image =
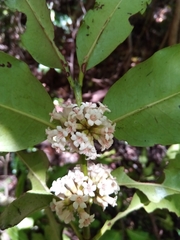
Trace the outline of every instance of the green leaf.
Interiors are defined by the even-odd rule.
[[[107,240],[111,239],[116,240],[122,240],[123,239],[123,235],[122,231],[113,230],[109,230],[107,231],[106,231],[104,235],[99,239],[102,240]]]
[[[10,204],[8,205],[0,216],[0,229],[4,230],[5,229],[11,227],[12,227],[17,224],[26,217],[30,214],[37,210],[42,209],[48,206],[52,200],[53,199],[53,195],[49,193],[45,194],[40,194],[33,192],[29,191],[27,192],[19,198],[15,200]]]
[[[161,200],[158,204],[157,206],[157,203],[150,202],[147,206],[144,206],[144,208],[148,213],[152,212],[157,209],[167,209],[171,212],[174,212],[179,218],[180,216],[180,194],[173,194],[175,195],[168,196]]]
[[[180,185],[179,181],[180,177],[180,167],[169,165],[167,169],[163,172],[165,172],[165,179],[162,184],[154,183],[148,183],[138,182],[133,180],[129,177],[125,173],[123,168],[119,168],[113,171],[112,174],[115,178],[116,176],[117,181],[120,186],[125,186],[129,188],[135,188],[141,191],[146,195],[149,200],[155,203],[159,203],[162,199],[170,195],[179,194],[180,194]]]
[[[52,101],[44,88],[41,84],[31,73],[27,65],[24,63],[0,51],[0,121],[0,151],[9,152],[17,151],[23,149],[27,148],[40,142],[45,139],[45,129],[51,125],[49,120],[50,118],[49,113],[52,112],[53,106]]]
[[[4,229],[15,225],[30,214],[40,209],[47,207],[52,200],[53,196],[49,191],[49,190],[46,186],[46,172],[48,168],[48,161],[47,157],[43,151],[39,150],[36,152],[29,153],[21,151],[17,153],[20,158],[29,169],[29,177],[31,181],[32,185],[32,190],[27,192],[7,206],[3,213],[1,214],[0,219],[0,228]]]
[[[151,240],[153,239],[152,236],[150,238],[149,233],[143,231],[132,229],[134,230],[129,229],[125,230],[127,231],[128,239],[131,240]]]
[[[49,164],[48,158],[44,152],[40,150],[39,150],[36,152],[28,153],[24,151],[19,152],[17,153],[20,158],[28,168],[29,170],[29,179],[31,180],[32,186],[33,191],[38,191],[38,193],[46,191],[49,192],[48,188],[46,186],[46,172],[48,168]]]
[[[179,218],[180,216],[180,200],[179,202],[180,196],[180,191],[178,194],[174,194],[166,197],[161,200],[158,204],[152,202],[148,204],[150,205],[144,206],[144,207],[147,212],[151,212],[158,208],[159,209],[167,209],[171,212],[177,213],[176,214]],[[178,153],[176,156],[176,159],[170,161],[165,171],[166,175],[165,184],[168,186],[173,186],[175,190],[180,188],[179,180],[180,176],[180,166],[179,164],[180,156]]]
[[[96,240],[100,238],[107,230],[110,230],[117,220],[121,219],[126,216],[130,213],[143,207],[144,206],[144,202],[143,204],[137,194],[134,194],[134,195],[131,202],[126,210],[122,212],[119,212],[113,219],[109,220],[107,220],[103,226],[97,234],[92,240]],[[103,240],[103,237],[102,238]]]
[[[28,238],[27,234],[23,231],[19,229],[17,228],[19,227],[14,227],[7,229],[8,237],[9,235],[10,239],[17,240],[22,240],[22,239],[24,240],[28,240]]]
[[[121,43],[126,39],[134,27],[129,23],[129,17],[137,13],[145,11],[147,4],[151,2],[151,0],[137,0],[133,2],[133,5],[131,0],[115,0],[111,1],[107,0],[97,0],[93,10],[88,11],[80,28],[77,35],[77,55],[79,64],[83,72],[91,68],[99,63],[103,60]]]
[[[44,240],[44,238],[43,234],[39,233],[32,233],[32,238],[30,239],[35,240]]]
[[[47,66],[54,68],[61,68],[62,66],[61,62],[65,61],[63,56],[55,45],[54,40],[54,30],[53,25],[50,19],[50,13],[44,0],[39,1],[35,0],[5,0],[6,5],[13,10],[17,10],[26,14],[27,18],[26,28],[25,32],[21,37],[22,42],[25,47],[30,53],[34,58],[37,61]]]
[[[151,58],[131,69],[111,87],[105,98],[104,103],[111,109],[111,113],[107,113],[107,115],[112,121],[116,123],[116,128],[115,137],[119,139],[127,141],[129,144],[137,146],[150,146],[156,144],[162,144],[166,145],[180,142],[180,100],[179,102],[180,96],[180,69],[179,65],[180,57],[180,45],[175,45],[156,52]]]

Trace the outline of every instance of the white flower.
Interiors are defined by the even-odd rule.
[[[86,143],[88,144],[81,144],[80,148],[79,149],[79,153],[82,154],[86,155],[88,157],[87,160],[91,159],[93,159],[91,160],[96,159],[97,155],[97,153],[95,147],[93,146],[89,143],[90,144]]]
[[[74,121],[66,121],[64,124],[64,125],[66,128],[67,133],[74,134],[74,133],[76,130],[76,121],[72,122]]]
[[[105,201],[102,197],[98,196],[97,196],[94,201],[96,204],[100,205],[103,209],[104,211],[108,205],[107,201]]]
[[[96,189],[96,185],[92,183],[94,182],[90,179],[89,178],[87,182],[83,182],[82,184],[83,188],[83,191],[85,195],[89,195],[90,197],[94,197],[95,195],[95,193],[94,193]]]
[[[54,138],[58,133],[57,129],[54,129],[52,130],[48,128],[47,130],[46,128],[46,134],[48,135],[48,139],[47,137],[48,141],[50,141],[52,144],[54,140]]]
[[[78,107],[77,104],[63,104],[62,112],[58,112],[54,109],[51,114],[51,121],[56,120],[55,122],[60,121],[56,129],[46,129],[47,138],[50,142],[52,147],[56,149],[57,152],[64,151],[76,152],[80,154],[84,154],[87,158],[87,160],[92,159],[92,160],[97,159],[98,155],[94,145],[94,141],[98,141],[100,143],[102,151],[109,148],[113,142],[113,134],[115,130],[115,125],[103,115],[105,111],[110,111],[107,107],[101,103],[95,104],[97,103],[87,102],[82,104]]]
[[[100,196],[108,195],[108,191],[109,193],[111,189],[109,189],[110,185],[107,183],[109,183],[107,179],[103,179],[97,184],[97,188],[98,186]]]
[[[50,189],[50,191],[54,192],[56,196],[57,196],[62,199],[66,198],[67,197],[72,195],[71,191],[68,191],[70,190],[66,188],[65,185],[69,180],[69,179],[67,175],[62,178],[57,179],[56,181],[53,181],[52,186]]]
[[[69,223],[75,219],[74,216],[75,214],[79,216],[79,227],[87,227],[94,219],[94,215],[90,215],[85,211],[93,202],[101,206],[104,210],[109,204],[113,207],[117,205],[117,194],[120,189],[116,180],[111,174],[111,170],[101,164],[90,164],[87,168],[87,176],[82,172],[80,166],[76,166],[73,170],[69,171],[67,175],[54,181],[50,190],[55,193],[55,195],[59,197],[59,201],[53,200],[50,206],[52,211],[55,211],[60,220],[64,221],[65,223]]]
[[[96,103],[88,102],[84,103],[83,101],[81,106],[83,110],[84,109],[86,111],[89,109],[93,109],[97,108],[97,107]]]
[[[78,147],[86,144],[87,142],[88,144],[88,136],[87,138],[86,134],[79,132],[77,132],[71,136],[71,140],[72,139],[75,146],[76,147]]]
[[[91,224],[92,221],[93,223],[94,219],[94,214],[92,215],[90,215],[84,211],[85,212],[82,212],[78,215],[80,215],[79,226],[80,228],[87,227]]]
[[[80,187],[83,183],[83,182],[87,180],[89,178],[83,174],[80,170],[76,169],[73,174],[74,176],[74,180]]]
[[[64,211],[62,211],[61,215],[58,217],[67,224],[70,223],[70,222],[75,220],[74,216],[74,212],[67,209],[64,209]]]
[[[100,110],[102,114],[106,111],[109,112],[111,112],[106,105],[104,105],[100,102],[98,102],[99,106],[99,110]]]
[[[57,134],[55,140],[57,142],[64,142],[62,143],[66,142],[66,137],[68,136],[68,132],[60,126],[57,126],[58,133]]]
[[[70,198],[71,201],[73,201],[73,206],[76,210],[78,207],[82,208],[86,208],[87,206],[85,202],[89,201],[88,200],[88,196],[86,195],[83,196],[83,193],[79,191],[77,194],[73,194]]]
[[[102,124],[101,117],[102,119],[102,116],[100,112],[96,109],[89,109],[85,115],[85,117],[88,121],[88,123],[90,126],[97,125],[98,125],[98,126]]]
[[[70,222],[75,220],[74,216],[74,212],[72,210],[68,209],[69,208],[65,205],[65,201],[58,201],[56,204],[55,210],[57,215],[58,216],[60,220],[64,221],[66,224],[70,223]]]

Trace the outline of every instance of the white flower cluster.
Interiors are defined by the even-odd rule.
[[[63,112],[57,112],[55,108],[52,114],[51,112],[51,121],[55,120],[59,120],[59,125],[54,129],[46,129],[47,138],[51,143],[53,148],[55,148],[58,152],[63,151],[76,152],[80,154],[84,154],[87,158],[87,160],[91,159],[95,159],[97,156],[97,152],[94,146],[94,141],[97,140],[101,146],[101,150],[103,151],[111,146],[113,142],[113,134],[115,130],[115,126],[107,117],[103,115],[105,111],[111,111],[105,106],[101,102],[97,103],[99,104],[86,102],[81,104],[81,106],[77,106],[77,104],[63,104]]]
[[[65,223],[69,223],[75,220],[75,215],[79,216],[79,227],[81,228],[89,226],[92,221],[94,221],[94,214],[90,215],[88,211],[89,208],[92,203],[95,203],[99,205],[104,209],[109,205],[116,206],[117,194],[120,189],[117,183],[115,178],[110,174],[111,170],[100,164],[92,164],[88,166],[88,176],[85,176],[81,171],[79,166],[76,166],[73,171],[69,171],[67,175],[54,181],[53,182],[50,191],[54,192],[57,197],[61,200],[57,201],[56,202],[55,198],[51,204],[52,211],[55,211],[60,220],[64,221]],[[109,196],[113,194],[115,197]]]

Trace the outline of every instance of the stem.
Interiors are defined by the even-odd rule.
[[[78,80],[79,81],[74,82],[74,84],[73,88],[76,100],[77,105],[78,105],[79,107],[82,102],[82,91],[83,81],[84,75],[82,71],[81,72],[81,68],[80,70]]]
[[[83,239],[86,240],[90,240],[90,227],[84,227],[83,230]]]
[[[77,105],[78,105],[79,107],[82,102],[82,88],[77,81],[76,83],[75,81],[74,89],[73,87],[74,92]]]
[[[120,212],[111,220],[107,220],[103,226],[94,238],[92,238],[92,240],[96,240],[100,239],[103,234],[108,230],[110,230],[112,226],[113,226],[116,221],[124,217],[130,213],[131,212],[135,210],[137,210],[144,206],[144,204],[142,203],[137,204],[135,207],[125,210],[124,212]]]
[[[80,158],[81,171],[83,172],[85,176],[88,176],[87,164],[87,160],[86,160],[84,155],[81,155]]]
[[[84,227],[83,230],[83,236],[84,240],[90,240],[91,238],[90,229],[89,225],[88,227]],[[90,214],[90,205],[88,205],[87,209],[87,213]]]
[[[83,82],[84,74],[81,70],[80,68],[80,70],[78,80],[79,85],[82,87],[83,86]]]
[[[46,206],[45,211],[45,212],[49,220],[50,225],[51,229],[52,233],[51,231],[51,236],[53,240],[62,240],[62,235],[60,235],[61,226],[56,222],[54,215],[48,206],[47,208]]]
[[[80,158],[81,171],[83,172],[85,176],[88,176],[87,164],[87,160],[86,160],[84,155],[81,155]],[[89,227],[84,227],[83,230],[83,239],[85,240],[89,240],[90,238],[90,227],[88,226]],[[88,214],[90,211],[89,207],[87,210]]]
[[[75,233],[79,240],[83,240],[83,238],[81,234],[73,222],[70,223],[71,227]]]
[[[71,75],[67,77],[69,83],[72,89],[74,89],[74,84],[75,86],[74,81]]]

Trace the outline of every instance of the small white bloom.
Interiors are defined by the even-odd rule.
[[[111,112],[106,105],[104,105],[100,102],[98,102],[99,106],[99,109],[102,114],[106,111],[109,112]]]
[[[95,193],[94,193],[96,189],[96,185],[92,183],[94,182],[90,179],[88,179],[88,182],[83,182],[82,185],[84,189],[83,190],[83,191],[85,195],[89,195],[90,197],[94,197],[95,195]]]
[[[51,117],[50,121],[51,123],[54,119],[59,120],[62,118],[62,113],[58,113],[56,109],[54,108],[53,112],[49,114],[51,115]]]
[[[105,196],[103,196],[102,199],[107,202],[107,203],[113,207],[114,207],[118,204],[116,202],[117,200],[117,196],[115,197],[111,197],[107,195]]]
[[[101,146],[101,150],[103,151],[111,146],[113,142],[113,134],[115,130],[115,125],[103,115],[105,111],[110,111],[107,107],[101,103],[95,104],[97,103],[87,102],[83,103],[79,106],[76,104],[63,104],[62,107],[63,107],[61,112],[57,112],[55,108],[51,114],[51,121],[54,119],[59,121],[59,125],[54,130],[48,129],[46,130],[47,138],[50,142],[52,147],[56,149],[57,152],[64,151],[76,152],[80,154],[83,154],[87,157],[86,160],[92,159],[93,160],[97,158],[97,153],[95,148],[94,141],[98,141]]]
[[[67,224],[70,223],[70,222],[75,220],[74,216],[74,212],[67,209],[65,209],[59,217],[58,215],[59,218]]]
[[[91,222],[95,221],[94,220],[94,213],[93,215],[89,215],[89,214],[85,212],[82,212],[78,215],[80,215],[79,226],[80,228],[87,227],[91,224]]]
[[[58,216],[60,220],[65,222],[66,224],[70,223],[70,222],[75,220],[74,216],[74,212],[68,208],[65,204],[65,201],[58,201],[56,204],[56,208],[55,208],[57,216]]]
[[[97,204],[100,205],[103,209],[104,211],[108,205],[107,201],[103,200],[103,198],[99,196],[96,196],[95,200],[93,201]]]
[[[95,159],[97,157],[97,153],[95,147],[93,146],[89,143],[90,144],[81,144],[80,148],[79,149],[79,153],[82,154],[86,155],[88,157],[87,160],[91,159]]]
[[[99,126],[99,125],[103,124],[102,123],[101,119],[102,115],[97,109],[89,109],[87,113],[86,112],[85,117],[87,120],[89,125],[92,126],[95,124]]]
[[[66,128],[66,131],[71,134],[73,134],[76,130],[76,122],[74,121],[75,122],[70,121],[66,121],[64,124]]]
[[[100,196],[108,195],[108,193],[112,190],[108,188],[111,186],[108,184],[108,180],[106,179],[104,179],[100,181],[97,186],[98,187]]]
[[[104,209],[109,205],[113,207],[117,205],[117,194],[120,188],[117,183],[115,178],[110,174],[111,170],[105,166],[101,164],[92,164],[87,167],[88,173],[87,177],[82,173],[79,165],[74,168],[73,170],[69,171],[67,175],[52,182],[52,187],[49,189],[53,192],[60,198],[60,201],[56,201],[54,198],[50,206],[52,211],[55,211],[60,220],[64,221],[65,223],[69,223],[75,219],[73,214],[77,214],[79,217],[79,227],[87,227],[94,219],[94,215],[89,215],[86,210],[90,203],[95,203],[99,205]],[[112,194],[116,197],[108,196]]]
[[[69,179],[67,175],[62,178],[60,178],[55,181],[53,181],[52,186],[50,189],[50,191],[54,192],[56,196],[57,196],[62,199],[63,199],[67,197],[72,195],[71,191],[68,191],[70,190],[66,188],[65,185],[68,181]]]
[[[49,129],[46,129],[47,138],[49,142],[53,143],[54,140],[53,139],[58,133],[57,129],[54,129],[52,130],[48,128]]]
[[[71,136],[71,138],[76,148],[77,147],[78,147],[84,144],[88,143],[88,139],[86,135],[86,134],[79,132],[77,132]]]
[[[73,201],[73,206],[76,210],[78,207],[82,208],[86,208],[87,206],[85,202],[89,201],[88,200],[88,196],[87,195],[83,196],[83,194],[73,194],[70,198],[71,201]]]
[[[84,175],[85,174],[80,171],[81,170],[76,169],[74,172],[74,181],[79,185],[77,186],[81,186],[85,180],[87,180],[88,177]]]

